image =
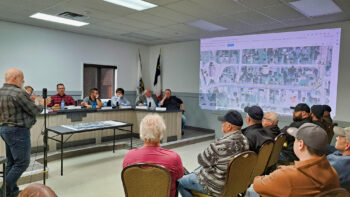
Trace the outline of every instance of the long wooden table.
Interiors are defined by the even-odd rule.
[[[171,136],[176,136],[178,140],[182,138],[181,131],[181,111],[159,111],[135,109],[103,109],[99,110],[93,109],[81,109],[77,110],[63,110],[47,114],[47,127],[81,123],[111,120],[130,123],[134,125],[133,130],[134,133],[139,133],[139,124],[143,117],[150,113],[157,113],[164,118],[167,129],[163,136],[163,143],[167,142],[167,138]],[[96,144],[102,143],[102,139],[108,138],[112,139],[113,135],[113,129],[109,129],[107,130],[101,130],[84,133],[77,133],[68,140],[71,142],[76,142],[93,139]],[[36,124],[31,129],[31,142],[32,148],[43,146],[43,137],[42,133],[44,129],[44,115],[38,115]],[[49,141],[49,152],[55,152],[59,146],[56,141]],[[0,139],[0,156],[5,154],[5,145],[2,139]],[[117,131],[117,135],[124,133]]]

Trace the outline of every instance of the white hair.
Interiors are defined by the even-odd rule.
[[[148,114],[141,120],[140,127],[140,138],[144,141],[156,142],[161,141],[159,140],[163,138],[163,134],[166,129],[165,122],[164,124],[164,119],[158,114]]]
[[[273,121],[274,124],[277,125],[279,120],[279,117],[277,113],[275,112],[268,112],[264,115],[269,117],[267,118],[272,121]]]

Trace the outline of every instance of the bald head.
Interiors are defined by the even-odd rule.
[[[22,88],[24,83],[24,79],[23,72],[17,69],[13,68],[12,68],[8,70],[7,71],[5,74],[5,83],[12,84],[17,86],[21,88]]]
[[[263,127],[267,127],[277,125],[279,120],[278,114],[275,112],[266,112],[264,116],[262,122]]]

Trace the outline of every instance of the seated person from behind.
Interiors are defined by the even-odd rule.
[[[325,126],[323,122],[324,122],[323,117],[324,112],[324,108],[323,105],[314,105],[311,107],[311,111],[310,115],[312,122],[313,123],[320,126],[321,127],[326,131],[327,128]]]
[[[81,102],[81,106],[89,108],[100,108],[102,107],[102,103],[100,99],[99,98],[99,93],[97,88],[94,88],[90,89],[90,96],[88,96],[84,98],[82,104]]]
[[[193,172],[185,176],[178,181],[179,182],[178,189],[182,196],[183,197],[192,197],[191,190],[194,190],[203,193],[215,196],[220,196],[224,187],[227,169],[229,163],[236,154],[249,150],[249,144],[247,139],[240,131],[243,121],[241,114],[235,110],[231,110],[223,116],[218,117],[218,120],[222,122],[222,129],[224,136],[209,145],[203,152],[198,155],[198,162],[200,166]]]
[[[25,86],[24,88],[30,97],[30,98],[32,101],[36,101],[37,100],[37,96],[36,93],[33,93],[34,89],[30,86]]]
[[[328,138],[326,132],[319,126],[312,123],[306,123],[298,128],[289,128],[288,133],[295,137],[294,146],[294,151],[300,161],[296,161],[294,165],[286,166],[280,166],[273,172],[269,175],[265,176],[256,176],[253,183],[254,190],[263,197],[288,196],[292,197],[293,196],[297,197],[302,196],[314,196],[325,191],[340,187],[337,172],[332,167],[324,155],[328,142]]]
[[[280,128],[278,127],[278,123],[279,119],[278,114],[275,112],[266,112],[262,120],[262,124],[266,133],[273,139],[278,135],[280,134]]]
[[[125,157],[123,163],[123,168],[129,165],[139,163],[149,163],[162,165],[170,171],[172,179],[171,190],[171,197],[174,197],[176,192],[176,181],[182,177],[184,173],[184,170],[180,156],[176,152],[162,148],[160,146],[160,141],[163,137],[163,133],[165,132],[166,128],[163,118],[157,114],[147,114],[142,120],[140,124],[140,137],[144,142],[144,146],[140,148],[136,148],[128,152]]]
[[[51,101],[48,105],[48,107],[56,107],[61,106],[62,100],[63,100],[65,104],[65,106],[74,105],[75,105],[75,103],[74,99],[70,96],[65,94],[65,88],[64,84],[60,83],[58,84],[57,85],[57,92],[59,92],[55,95],[51,96]]]
[[[340,183],[342,187],[350,191],[350,127],[344,128],[338,127],[334,127],[334,133],[337,135],[335,147],[337,151],[327,156],[327,158],[331,165],[334,167],[338,174]]]
[[[116,96],[113,96],[111,99],[111,103],[112,107],[116,107],[118,102],[118,107],[125,106],[130,106],[130,102],[124,97],[124,89],[122,88],[117,88],[116,91]]]
[[[293,147],[294,142],[295,138],[292,136],[288,134],[287,129],[291,127],[299,128],[299,127],[305,123],[311,123],[310,114],[310,109],[308,105],[304,103],[299,103],[295,107],[291,107],[289,108],[294,109],[293,116],[293,122],[288,126],[284,127],[281,131],[282,133],[286,134],[286,145],[282,147],[279,160],[289,162],[293,162],[298,159],[294,152]]]
[[[273,138],[272,138],[267,134],[263,128],[262,123],[263,115],[264,117],[263,110],[258,106],[252,106],[250,107],[245,107],[245,112],[247,113],[246,120],[248,127],[242,129],[242,133],[248,138],[250,151],[251,150],[257,153],[258,153],[262,145],[267,141],[273,141]]]
[[[329,142],[330,144],[334,135],[333,128],[333,121],[330,115],[330,113],[332,110],[330,106],[328,105],[323,105],[324,109],[324,113],[322,118],[323,120],[323,124],[325,125],[327,134],[329,138]]]
[[[144,94],[138,97],[135,105],[138,106],[151,106],[149,107],[154,108],[156,107],[158,103],[158,99],[156,95],[151,93],[153,92],[149,89],[145,89]]]

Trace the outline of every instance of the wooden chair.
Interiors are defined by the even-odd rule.
[[[221,196],[224,197],[237,197],[240,193],[244,193],[248,187],[250,183],[250,178],[257,161],[257,155],[255,152],[251,151],[247,151],[236,155],[230,162],[228,165],[225,183],[224,189]],[[210,196],[196,191],[192,191],[192,195],[199,197],[210,197]]]
[[[258,154],[257,163],[252,174],[251,178],[250,183],[252,183],[255,177],[263,174],[265,170],[271,154],[272,152],[273,147],[274,143],[271,141],[266,141],[261,147]]]
[[[269,159],[265,170],[265,174],[274,170],[276,164],[277,164],[280,154],[281,151],[284,143],[285,143],[286,139],[286,135],[282,133],[281,133],[275,137],[275,140],[271,154]]]
[[[322,192],[314,197],[350,197],[350,194],[343,188],[334,188],[336,189],[327,190],[329,191]]]
[[[169,171],[164,167],[159,165],[153,164],[140,163],[136,164],[133,164],[126,167],[122,170],[121,176],[123,184],[125,195],[127,197],[152,197],[159,196],[166,197],[170,196],[171,182],[171,175]]]

